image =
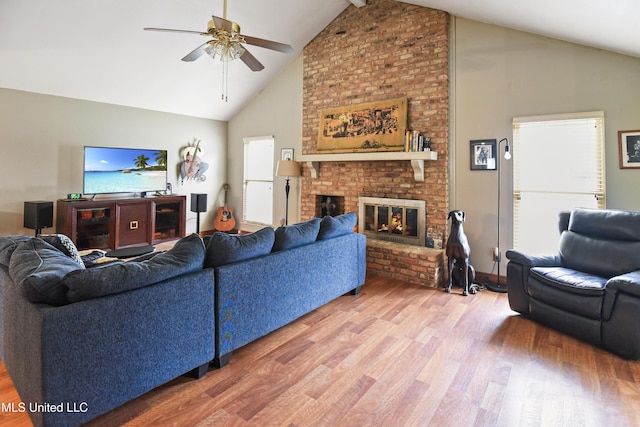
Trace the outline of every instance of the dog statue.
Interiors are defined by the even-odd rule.
[[[465,220],[465,213],[460,210],[454,210],[449,212],[448,217],[451,221],[451,227],[446,246],[446,253],[448,260],[449,281],[445,288],[446,292],[450,293],[452,285],[455,283],[463,288],[463,295],[466,296],[470,293],[475,294],[480,287],[472,282],[475,280],[475,270],[469,262],[470,250],[469,244],[462,225]]]

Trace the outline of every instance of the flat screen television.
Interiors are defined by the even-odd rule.
[[[126,148],[84,146],[83,194],[134,193],[141,193],[161,191],[166,190],[167,176],[167,150],[142,149]]]

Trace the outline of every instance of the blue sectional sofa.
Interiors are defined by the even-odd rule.
[[[202,269],[204,247],[198,235],[192,235],[177,243],[173,249],[142,263],[124,263],[98,269],[82,269],[69,257],[40,239],[0,238],[0,282],[1,358],[21,398],[21,406],[15,408],[29,413],[34,426],[73,426],[82,424],[182,374],[203,375],[214,354],[214,312],[213,271]],[[65,272],[66,282],[77,291],[67,302],[59,300],[62,296],[46,283]]]
[[[366,268],[366,236],[351,231],[356,223],[355,213],[339,217],[315,218],[309,221],[275,230],[265,229],[253,234],[244,236],[214,235],[207,247],[208,255],[225,240],[260,239],[266,241],[266,246],[274,249],[241,261],[213,266],[215,274],[215,312],[216,318],[215,341],[215,366],[221,367],[227,364],[233,351],[281,327],[346,293],[357,294],[365,280]],[[343,232],[327,233],[329,229],[340,229],[335,224],[344,219]]]
[[[346,293],[357,294],[365,280],[366,264],[366,237],[352,231],[356,221],[355,213],[317,219],[274,230],[270,227],[248,235],[215,234],[204,241],[195,234],[182,239],[170,250],[145,259],[86,268],[68,238],[61,235],[62,241],[24,236],[0,236],[0,356],[35,426],[75,426],[86,422],[176,377],[186,373],[197,378],[205,374],[211,361],[218,368],[228,363],[233,351],[255,340]]]

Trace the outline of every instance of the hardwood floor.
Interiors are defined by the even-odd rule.
[[[291,324],[235,352],[229,365],[219,371],[211,368],[204,378],[197,380],[181,377],[93,421],[92,426],[196,425],[201,426],[233,425],[284,426],[419,426],[635,426],[640,425],[640,362],[630,362],[524,319],[509,309],[506,295],[485,291],[464,298],[457,287],[452,294],[370,275],[359,297],[344,296],[299,319]],[[20,400],[3,367],[0,371],[0,402],[16,402]],[[31,425],[26,414],[1,413],[0,425]]]

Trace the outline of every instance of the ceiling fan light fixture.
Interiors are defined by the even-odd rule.
[[[232,42],[223,42],[218,40],[214,42],[209,43],[203,50],[210,56],[214,59],[218,56],[221,61],[226,62],[231,61],[239,58],[245,53],[245,49],[240,43]]]
[[[244,54],[245,50],[239,43],[215,43],[215,51],[219,56],[221,61],[231,61],[239,58]]]
[[[216,51],[213,45],[213,43],[208,43],[206,47],[203,48],[204,52],[210,56],[211,56],[212,59],[215,59]]]

